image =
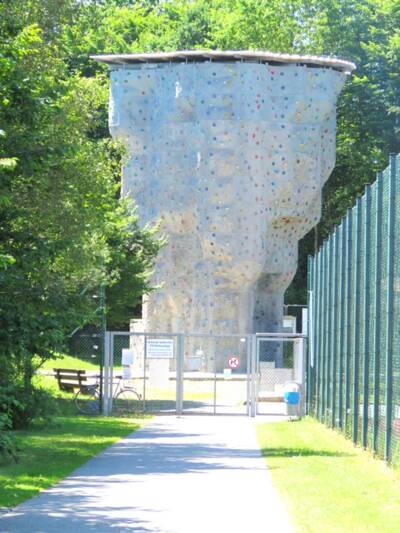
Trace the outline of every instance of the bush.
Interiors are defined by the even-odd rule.
[[[14,437],[10,434],[11,421],[9,417],[3,413],[0,413],[0,454],[7,458],[12,457],[16,463],[17,461],[17,451]]]
[[[22,389],[15,389],[16,395],[18,399],[17,405],[14,405],[12,412],[12,429],[18,429],[25,428],[30,426],[34,420],[50,421],[52,416],[58,413],[56,401],[52,395],[44,389],[32,387],[28,390]]]
[[[0,414],[3,418],[2,427],[12,429],[22,429],[30,426],[34,420],[49,421],[53,415],[58,414],[57,404],[55,398],[46,390],[32,386],[27,389],[21,386],[0,386]]]
[[[0,387],[0,454],[7,458],[11,457],[17,462],[17,450],[15,440],[10,431],[12,427],[13,415],[16,409],[20,409],[21,405],[14,395],[15,391],[10,388]]]
[[[49,392],[41,388],[31,387],[26,389],[21,386],[0,386],[0,454],[7,459],[11,458],[17,461],[17,448],[15,440],[11,430],[19,429],[29,427],[34,420],[49,422],[52,416],[58,413],[56,400]]]

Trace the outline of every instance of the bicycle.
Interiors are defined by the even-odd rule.
[[[134,387],[124,386],[124,377],[119,375],[114,377],[119,381],[113,381],[112,410],[112,415],[122,416],[131,415],[142,411],[142,397]],[[95,415],[100,413],[100,376],[96,375],[97,382],[89,385],[81,385],[79,389],[74,397],[74,401],[77,408],[82,414],[89,415]],[[114,386],[116,382],[116,388]]]

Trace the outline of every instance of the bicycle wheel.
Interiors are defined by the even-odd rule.
[[[132,416],[142,411],[142,400],[140,394],[133,389],[122,389],[116,396],[113,401],[112,413],[117,416]]]
[[[88,386],[90,387],[81,388],[77,393],[75,397],[75,404],[77,408],[82,414],[89,415],[95,415],[99,414],[100,399],[98,390],[96,386]]]

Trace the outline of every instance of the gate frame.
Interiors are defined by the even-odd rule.
[[[176,406],[175,415],[180,416],[184,414],[183,403],[184,371],[184,341],[186,337],[223,338],[233,338],[246,339],[246,415],[253,418],[258,414],[258,406],[260,355],[260,342],[287,341],[299,344],[298,370],[294,359],[295,379],[301,383],[302,389],[302,404],[304,404],[305,372],[305,358],[307,334],[295,333],[278,333],[232,334],[182,333],[158,332],[106,331],[104,340],[103,404],[102,409],[103,414],[107,416],[111,413],[113,400],[112,395],[114,348],[114,337],[118,335],[130,337],[135,336],[140,336],[144,338],[145,362],[146,362],[147,338],[153,336],[161,336],[176,339]],[[144,384],[143,405],[146,401],[145,393],[146,387],[146,363],[143,372]],[[216,414],[216,395],[214,394],[214,414]]]
[[[144,347],[145,353],[144,357],[143,380],[143,406],[145,406],[146,396],[145,397],[146,383],[147,342],[148,336],[161,336],[176,339],[176,415],[181,415],[183,407],[183,344],[182,339],[184,335],[179,333],[153,332],[108,331],[107,330],[105,337],[103,389],[104,393],[103,400],[103,407],[102,411],[105,416],[109,416],[112,410],[112,389],[113,379],[114,357],[114,337],[118,335],[130,338],[133,336],[140,336],[144,338]]]
[[[305,370],[307,334],[303,333],[267,333],[257,333],[252,335],[252,366],[250,411],[249,416],[253,418],[259,414],[258,407],[260,364],[260,346],[261,342],[272,342],[276,341],[289,342],[293,342],[294,355],[293,368],[295,373],[294,380],[298,382],[301,386],[301,413],[304,414],[305,402]],[[298,351],[297,358],[296,358],[296,351]],[[298,350],[295,349],[298,345]]]

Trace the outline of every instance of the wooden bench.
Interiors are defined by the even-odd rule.
[[[76,389],[83,391],[88,387],[88,382],[87,384],[88,377],[85,370],[67,369],[53,368],[54,374],[58,382],[59,389],[63,391],[70,392],[75,392]]]

